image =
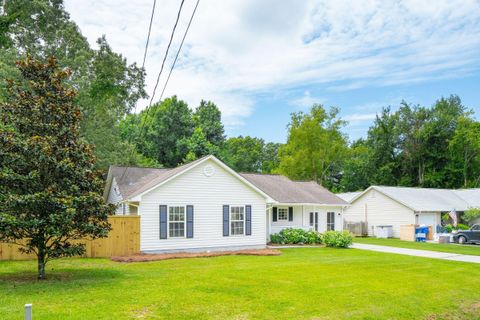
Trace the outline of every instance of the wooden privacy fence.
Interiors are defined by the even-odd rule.
[[[78,241],[86,244],[86,250],[85,257],[103,257],[120,256],[136,254],[140,252],[140,216],[112,216],[108,218],[112,228],[107,238],[102,238],[94,240],[78,240]],[[0,243],[0,260],[17,260],[36,259],[35,254],[25,254],[18,251],[18,246],[4,243]]]
[[[348,230],[350,232],[355,236],[367,236],[368,234],[368,227],[367,223],[363,221],[355,222],[348,221],[344,221],[344,230]]]

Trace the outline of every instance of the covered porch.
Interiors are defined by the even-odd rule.
[[[330,230],[343,230],[343,206],[337,206],[306,203],[302,204],[294,203],[279,203],[277,204],[272,204],[267,206],[267,219],[266,223],[267,227],[267,240],[269,240],[271,234],[279,233],[282,230],[288,228],[300,228],[307,231],[312,230],[320,232],[324,232]]]

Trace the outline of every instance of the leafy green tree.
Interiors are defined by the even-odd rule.
[[[221,113],[217,106],[211,101],[205,102],[207,101],[202,100],[200,104],[195,111],[193,115],[193,118],[196,128],[200,128],[204,134],[207,141],[216,146],[220,146],[225,140],[223,123],[221,121]]]
[[[182,154],[186,154],[183,162],[187,163],[207,155],[213,154],[214,155],[218,155],[220,148],[212,143],[207,139],[206,135],[200,127],[197,127],[191,136],[184,138],[180,140],[178,146]]]
[[[472,208],[466,211],[465,211],[461,218],[464,221],[468,224],[472,224],[472,223],[476,222],[476,220],[480,219],[480,208]]]
[[[167,167],[174,167],[183,162],[189,152],[185,147],[186,143],[185,139],[190,138],[194,131],[194,124],[191,111],[186,103],[174,96],[151,106],[150,109],[142,111],[137,115],[130,115],[121,123],[121,135],[125,140],[132,141],[143,155],[148,158],[154,159],[160,164]]]
[[[388,107],[382,109],[380,115],[377,115],[373,125],[369,128],[367,138],[365,143],[369,151],[369,163],[365,165],[368,168],[374,168],[374,170],[368,170],[370,175],[369,184],[392,185],[397,185],[398,177],[398,161],[399,135],[397,129],[398,115],[390,111],[392,110]]]
[[[430,108],[416,106],[412,107],[404,102],[402,106],[398,111],[399,119],[397,126],[401,137],[399,147],[401,151],[399,155],[400,166],[402,171],[401,175],[400,184],[428,187],[436,187],[447,186],[450,182],[447,168],[452,159],[449,158],[448,141],[452,139],[459,118],[465,115],[465,108],[462,104],[458,96],[451,96],[447,99],[443,98],[439,100]]]
[[[364,139],[360,139],[354,142],[353,142],[349,149],[348,155],[343,165],[342,174],[338,190],[343,192],[362,191],[369,187],[371,178],[374,171],[369,167],[371,154],[370,153],[370,149]]]
[[[263,150],[262,163],[261,173],[272,173],[278,168],[279,164],[279,159],[278,155],[279,153],[279,149],[282,145],[279,143],[267,142],[269,143],[265,143]]]
[[[292,113],[288,129],[288,134],[287,143],[279,148],[279,172],[293,179],[309,180],[313,180],[330,188],[337,187],[342,165],[345,160],[348,151],[346,138],[340,130],[346,123],[337,117],[339,111],[338,108],[331,108],[329,112],[324,109],[322,105],[315,104],[311,109],[309,113],[300,112]]]
[[[247,136],[240,136],[227,139],[221,158],[228,165],[233,169],[239,172],[261,172],[264,147],[265,144],[263,139]]]
[[[0,105],[0,242],[19,243],[23,252],[36,254],[38,262],[38,279],[45,279],[45,264],[52,259],[65,256],[81,255],[86,251],[84,245],[71,240],[90,238],[106,237],[110,228],[107,217],[114,212],[114,206],[105,204],[102,194],[103,181],[100,174],[94,170],[94,159],[91,148],[81,137],[79,128],[81,116],[78,106],[74,102],[75,90],[66,88],[64,84],[70,74],[68,70],[58,68],[55,59],[50,58],[46,64],[28,58],[18,63],[22,81],[10,82],[7,101]]]
[[[461,177],[460,185],[465,188],[468,187],[478,187],[480,184],[480,123],[468,117],[463,117],[459,119],[453,137],[449,142],[449,146],[451,158],[450,169],[453,173],[452,177]]]
[[[111,164],[126,164],[125,160],[132,161],[145,158],[138,155],[131,144],[120,140],[118,126],[120,121],[133,107],[138,100],[147,96],[144,87],[144,72],[134,64],[128,65],[124,57],[113,52],[104,37],[97,40],[99,50],[91,49],[88,42],[65,10],[61,0],[6,0],[2,8],[5,14],[1,17],[8,26],[2,35],[6,40],[4,50],[0,50],[0,101],[5,94],[5,78],[21,79],[14,67],[14,61],[20,59],[27,53],[36,58],[45,59],[50,56],[55,56],[60,67],[67,67],[73,71],[68,81],[78,90],[77,101],[83,114],[80,133],[91,143],[95,145],[94,153],[99,160],[96,164],[97,168],[105,169]],[[133,149],[132,153],[126,155],[125,151]]]

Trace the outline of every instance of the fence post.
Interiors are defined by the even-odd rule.
[[[24,320],[32,320],[32,304],[25,304],[24,309]]]

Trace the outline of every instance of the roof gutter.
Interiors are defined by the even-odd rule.
[[[275,201],[277,202],[269,202],[268,204],[282,205],[289,206],[310,206],[325,207],[329,207],[336,206],[347,207],[351,205],[349,204],[330,204],[320,203],[293,203],[281,202]]]

